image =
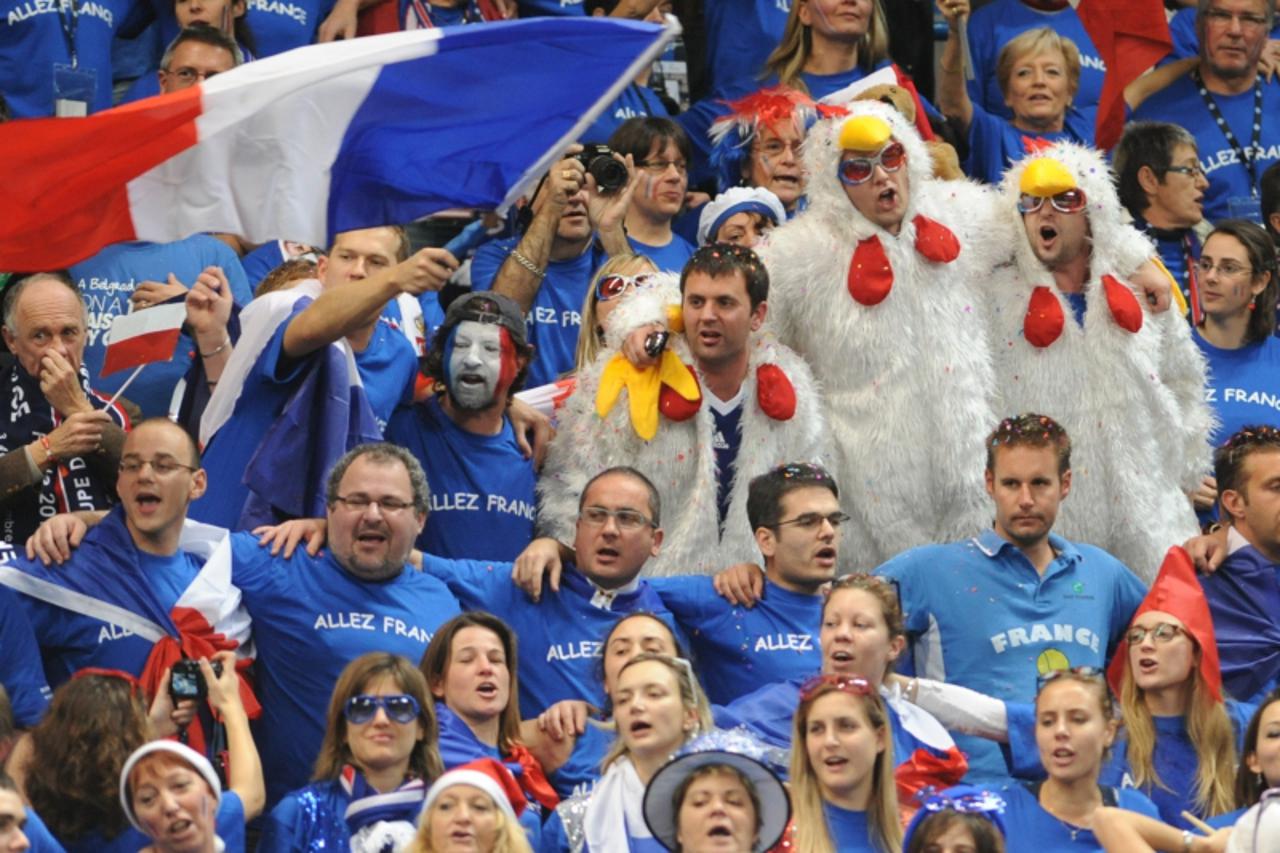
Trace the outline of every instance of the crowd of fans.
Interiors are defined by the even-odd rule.
[[[326,247],[201,233],[171,244],[114,244],[68,269],[10,273],[1,291],[7,416],[0,441],[0,849],[20,851],[803,851],[1280,851],[1280,82],[1280,29],[1273,0],[1170,3],[1171,57],[1125,89],[1125,131],[1111,152],[1094,146],[1107,63],[1067,0],[812,1],[752,4],[518,0],[175,0],[0,0],[0,91],[11,117],[76,116],[187,87],[257,58],[370,30],[467,25],[541,15],[681,16],[686,38],[628,86],[505,220],[483,211],[341,233]],[[176,354],[133,375],[101,375],[113,318],[182,303],[187,318]]]

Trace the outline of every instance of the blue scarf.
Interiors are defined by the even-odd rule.
[[[422,779],[409,779],[395,790],[384,794],[377,791],[365,779],[362,772],[350,765],[345,765],[338,781],[351,800],[344,814],[350,836],[352,853],[393,853],[411,843],[416,833],[416,820],[425,798],[426,786]]]

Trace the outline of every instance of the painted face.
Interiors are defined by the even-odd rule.
[[[230,52],[224,48],[196,41],[187,41],[179,45],[170,57],[169,67],[159,71],[161,91],[167,93],[183,90],[213,76],[231,70],[234,66],[234,58]]]
[[[635,162],[641,173],[640,182],[632,198],[631,205],[636,212],[653,221],[669,221],[679,213],[683,205],[688,183],[688,165],[676,142],[670,139],[655,139],[646,157]]]
[[[84,310],[74,294],[62,283],[47,278],[29,282],[12,312],[16,334],[10,332],[7,326],[2,327],[4,340],[25,371],[33,377],[39,377],[41,370],[41,361],[47,352],[56,352],[78,371],[81,365],[86,338]]]
[[[737,773],[727,770],[715,770],[700,776],[690,783],[680,804],[677,819],[677,839],[680,843],[679,849],[690,853],[748,851],[755,847],[757,815],[751,796]]]
[[[1061,269],[1090,251],[1089,240],[1090,233],[1088,218],[1084,211],[1068,214],[1057,210],[1050,202],[1046,201],[1036,210],[1023,214],[1024,228],[1035,256],[1052,272]]]
[[[508,332],[498,325],[467,320],[460,323],[453,331],[445,353],[445,362],[451,403],[463,411],[483,411],[496,403],[505,404],[506,393],[515,377],[515,352]]]
[[[908,154],[896,170],[889,170],[881,163],[875,163],[867,179],[858,184],[842,183],[844,191],[857,211],[869,221],[895,235],[899,233],[909,200]],[[841,162],[863,159],[875,160],[882,152],[859,152],[845,150]]]
[[[1098,694],[1100,688],[1067,677],[1049,683],[1041,690],[1036,702],[1036,739],[1043,765],[1050,776],[1062,782],[1071,782],[1097,774],[1104,752],[1114,739],[1116,723],[1105,718]]]
[[[727,243],[753,249],[760,243],[766,231],[774,227],[772,222],[768,217],[756,212],[744,211],[735,214],[727,219],[712,238],[713,242]]]
[[[1171,614],[1161,611],[1147,611],[1133,621],[1129,629],[1136,635],[1135,629],[1143,629],[1147,632],[1140,642],[1130,642],[1128,650],[1130,668],[1138,687],[1146,691],[1155,691],[1187,685],[1196,664],[1196,646],[1182,622]],[[1172,625],[1179,629],[1172,637],[1157,637],[1155,629],[1160,624]],[[1160,629],[1165,632],[1170,629]]]
[[[780,121],[773,127],[760,126],[752,145],[746,176],[749,185],[769,189],[777,196],[786,210],[792,210],[804,191],[805,181],[800,155],[800,149],[804,134],[794,121]]]
[[[881,684],[892,661],[896,659],[901,650],[901,637],[896,643],[890,636],[879,600],[871,593],[860,588],[834,590],[825,605],[820,633],[820,641],[823,657],[823,673],[828,675],[861,676],[873,684]]]
[[[346,740],[355,766],[364,771],[383,771],[401,766],[407,772],[415,745],[425,736],[418,717],[409,723],[399,723],[389,718],[384,708],[378,707],[373,717],[365,723],[358,724],[346,721]],[[380,675],[359,691],[359,695],[380,696],[402,695],[406,692],[390,675]]]
[[[1170,170],[1158,181],[1153,194],[1149,196],[1150,204],[1145,214],[1150,219],[1153,215],[1161,219],[1161,227],[1174,228],[1189,228],[1199,223],[1203,218],[1203,195],[1208,186],[1208,180],[1200,169],[1196,149],[1190,145],[1180,144],[1174,148],[1170,164],[1173,169],[1194,169],[1192,175]]]
[[[820,39],[846,42],[859,40],[867,33],[872,21],[874,10],[873,0],[798,0],[800,4],[797,14],[800,22],[811,30],[812,35]]]
[[[1066,59],[1058,49],[1035,53],[1030,53],[1018,58],[1011,72],[1004,101],[1014,116],[1015,126],[1030,130],[1051,130],[1060,128],[1072,99]]]
[[[1246,745],[1245,762],[1251,772],[1262,774],[1266,783],[1263,788],[1280,786],[1280,700],[1271,703],[1263,709],[1256,744]]]
[[[362,580],[379,580],[392,577],[402,572],[417,535],[421,532],[426,516],[413,508],[413,492],[408,471],[399,461],[377,461],[363,455],[350,464],[339,484],[337,494],[341,499],[328,508],[329,545],[333,556],[344,569]]]
[[[156,842],[155,847],[160,850],[171,851],[201,850],[211,841],[216,831],[216,799],[208,784],[200,774],[183,760],[169,754],[161,753],[141,759],[130,775],[130,787],[134,812],[145,833]]]
[[[745,279],[741,273],[736,271],[730,275],[715,277],[699,272],[692,272],[685,281],[682,308],[686,340],[696,361],[704,365],[725,365],[744,358],[751,333],[758,330],[763,324],[767,308],[764,301],[752,309]]]
[[[139,546],[145,548],[147,542],[163,543],[182,529],[190,502],[203,494],[206,486],[206,473],[202,470],[191,470],[194,464],[189,443],[177,425],[160,422],[141,424],[128,434],[121,454],[121,467],[117,481],[117,491],[123,505],[128,529]]]
[[[952,820],[942,832],[924,846],[924,853],[977,853],[977,844],[968,826],[962,820]]]
[[[613,700],[614,719],[618,727],[618,734],[631,754],[641,757],[668,756],[677,750],[696,726],[696,715],[685,707],[676,675],[666,664],[658,661],[641,661],[621,671]]]
[[[1252,544],[1272,559],[1280,560],[1280,453],[1273,451],[1253,452],[1246,458],[1243,467],[1243,486],[1238,495],[1225,497],[1224,503],[1230,501],[1229,510],[1235,518],[1235,523]]]
[[[501,639],[492,630],[479,626],[469,626],[461,629],[453,636],[450,656],[442,684],[433,687],[433,693],[446,701],[448,707],[468,722],[484,722],[498,717],[506,708],[509,702],[511,675]]]
[[[245,4],[240,0],[175,0],[174,13],[180,29],[199,23],[206,24],[229,35],[233,34],[235,19],[245,14]]]
[[[841,691],[833,691],[818,698],[811,706],[805,729],[805,748],[824,798],[841,802],[864,801],[871,791],[876,758],[885,748],[884,732],[873,726],[861,699]]]
[[[394,229],[380,227],[340,233],[336,236],[334,244],[329,253],[321,258],[318,265],[318,276],[326,288],[352,281],[361,280],[394,266],[400,246],[400,237]]]
[[[1235,237],[1224,233],[1212,235],[1203,246],[1200,261],[1200,285],[1201,303],[1206,314],[1214,317],[1225,318],[1248,317],[1250,300],[1267,287],[1268,279],[1265,274],[1255,275],[1249,255],[1244,245]]]
[[[822,584],[830,582],[834,578],[840,540],[840,530],[825,519],[840,510],[839,502],[829,489],[817,485],[792,491],[784,495],[780,503],[780,521],[791,522],[758,532],[758,541],[775,580],[783,588],[799,592],[815,593]],[[811,517],[820,519],[814,526],[805,524]]]
[[[625,619],[609,636],[607,645],[603,652],[604,682],[606,693],[611,695],[619,673],[624,665],[639,655],[646,652],[676,657],[678,653],[671,629],[658,619],[644,614]]]
[[[603,588],[613,588],[627,584],[637,576],[647,559],[657,555],[662,539],[662,531],[646,523],[635,529],[624,529],[613,514],[599,524],[579,518],[576,526],[575,549],[580,570]],[[596,480],[587,491],[583,503],[583,507],[600,507],[611,511],[630,510],[651,519],[652,515],[648,492],[643,483],[624,473],[614,473]]]
[[[1256,72],[1257,63],[1268,38],[1265,0],[1212,0],[1205,12],[1201,37],[1201,61],[1213,75],[1230,80],[1253,76]]]
[[[499,811],[492,799],[486,792],[472,786],[460,784],[453,786],[441,793],[433,804],[429,820],[429,829],[431,840],[430,849],[444,853],[465,853],[494,850],[497,838],[499,819]]]
[[[994,470],[986,472],[986,488],[995,505],[996,516],[995,529],[1003,537],[1022,548],[1036,544],[1048,536],[1056,519],[1059,505],[1070,491],[1070,471],[1059,476],[1056,450],[1050,447],[1015,446],[997,448],[994,457]]]
[[[24,831],[27,819],[23,803],[17,793],[7,790],[0,790],[0,853],[22,853],[30,848],[30,843]]]

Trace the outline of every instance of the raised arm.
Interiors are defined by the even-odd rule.
[[[940,61],[940,72],[937,85],[938,106],[946,117],[956,122],[960,130],[967,132],[973,117],[973,105],[967,91],[963,65],[963,54],[959,29],[963,21],[967,20],[970,10],[970,0],[938,0],[938,7],[948,25],[949,30]]]

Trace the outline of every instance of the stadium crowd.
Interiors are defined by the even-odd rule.
[[[0,118],[74,117],[185,88],[267,55],[367,33],[554,15],[683,20],[686,36],[631,82],[505,219],[481,210],[339,233],[328,247],[200,233],[174,243],[116,243],[64,270],[15,271],[3,277],[1,382],[9,387],[0,464],[0,851],[765,851],[907,853],[1280,851],[1280,24],[1273,0],[1168,0],[1169,57],[1124,88],[1124,132],[1100,150],[1108,59],[1068,0],[814,0],[684,3],[665,0],[0,0]],[[118,316],[185,311],[177,352],[128,376],[111,373],[107,333]]]

